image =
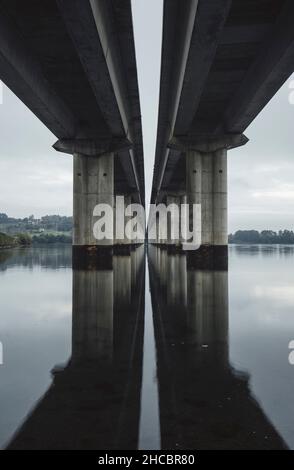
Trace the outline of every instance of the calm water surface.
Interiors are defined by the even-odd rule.
[[[107,265],[95,270],[72,269],[70,247],[33,248],[0,252],[0,340],[3,346],[3,363],[0,367],[0,447],[14,449],[93,449],[224,448],[294,448],[294,367],[289,364],[289,342],[294,339],[294,248],[286,246],[235,246],[229,248],[229,271],[209,271],[187,268],[186,257],[150,247],[146,264],[143,247],[123,256],[113,256]]]

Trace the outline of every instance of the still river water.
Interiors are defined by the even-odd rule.
[[[148,258],[141,247],[125,256],[113,256],[110,266],[96,270],[72,270],[71,247],[66,247],[32,248],[0,252],[0,340],[3,351],[3,363],[0,367],[0,447],[6,449],[267,449],[294,448],[294,365],[290,364],[289,344],[294,338],[294,248],[289,246],[230,246],[228,271],[208,271],[187,268],[185,256],[150,247]]]

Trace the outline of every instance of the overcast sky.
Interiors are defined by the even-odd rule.
[[[229,152],[229,231],[240,229],[294,229],[294,106],[289,103],[290,79],[255,121],[248,129],[246,134],[250,141],[246,146]],[[0,212],[5,212],[12,216],[21,217],[33,214],[37,217],[48,214],[72,215],[72,157],[55,152],[52,147],[56,139],[20,101],[4,86],[3,91],[3,102],[0,106]],[[132,0],[143,125],[147,198],[149,201],[155,150],[159,89],[161,46],[162,0]]]

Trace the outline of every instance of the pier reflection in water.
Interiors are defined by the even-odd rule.
[[[8,449],[92,449],[137,448],[139,431],[140,403],[143,347],[145,262],[143,246],[127,255],[107,257],[99,267],[88,269],[73,269],[73,278],[72,355],[68,363],[64,366],[55,367],[53,371],[53,382],[46,394],[42,397],[8,445]]]
[[[52,364],[52,384],[35,405],[27,408],[27,416],[8,441],[7,449],[128,449],[160,447],[168,449],[285,449],[283,425],[276,430],[265,410],[252,394],[251,376],[232,366],[230,345],[236,343],[229,320],[228,272],[225,268],[204,269],[191,260],[189,254],[168,253],[165,249],[148,246],[148,261],[150,281],[145,292],[145,253],[143,246],[130,252],[106,257],[100,265],[87,269],[75,266],[73,270],[72,322],[71,358],[60,366]],[[25,267],[18,275],[25,276],[29,268],[33,274],[37,265],[56,269],[58,263],[68,269],[72,258],[53,251],[27,250],[4,257],[0,266],[2,274]],[[252,263],[252,252],[264,263],[262,251],[249,250],[251,259],[246,258],[246,249],[236,247],[232,256],[234,274],[241,275],[243,287],[248,283],[244,273],[237,273],[243,258]],[[273,261],[274,256],[267,250],[265,259]],[[279,405],[283,410],[292,408],[288,403]],[[233,310],[233,325],[238,315]],[[238,258],[238,270],[233,261]],[[284,252],[280,255],[287,257],[288,253]],[[43,284],[43,295],[47,295]]]
[[[151,247],[150,254],[151,289],[158,361],[158,372],[162,447],[169,449],[281,449],[287,447],[250,392],[248,375],[233,369],[229,362],[228,323],[228,270],[209,270],[199,269],[187,260],[188,255],[168,254],[166,250]]]

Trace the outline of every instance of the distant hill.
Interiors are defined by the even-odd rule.
[[[72,235],[73,221],[72,217],[69,217],[57,215],[47,215],[37,219],[32,215],[23,219],[10,217],[4,213],[0,213],[0,231],[1,235],[0,240],[0,247],[34,244],[72,243]]]
[[[232,244],[294,244],[294,232],[287,230],[281,230],[277,232],[269,230],[265,230],[260,232],[255,230],[240,230],[233,234],[229,234],[229,243]]]
[[[73,221],[72,217],[69,217],[57,215],[48,215],[44,216],[39,219],[36,218],[32,215],[28,217],[21,219],[13,218],[4,213],[0,213],[0,231],[9,234],[23,233],[27,233],[34,234],[38,232],[41,233],[47,232],[48,233],[52,233],[60,232],[66,234],[72,233]]]

